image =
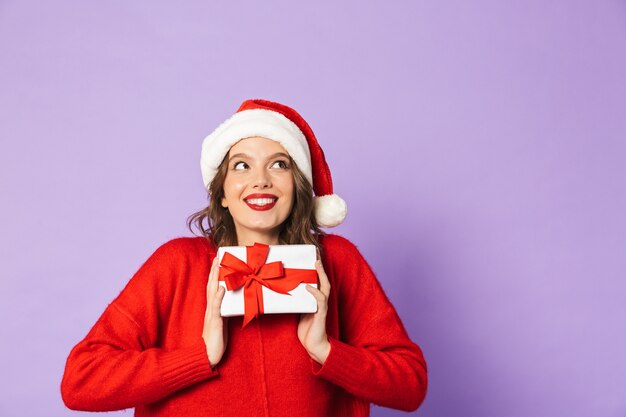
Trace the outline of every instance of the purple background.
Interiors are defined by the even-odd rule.
[[[424,350],[430,370],[429,395],[416,415],[484,417],[517,416],[626,416],[626,220],[626,3],[622,1],[539,1],[303,2],[281,1],[251,2],[72,1],[44,2],[0,0],[0,168],[2,235],[2,267],[0,315],[0,416],[77,416],[62,405],[58,388],[67,355],[146,258],[164,241],[187,234],[185,217],[206,204],[199,167],[201,140],[248,97],[282,101],[298,109],[313,127],[328,157],[337,191],[349,204],[349,218],[337,231],[355,242],[374,268],[414,339]],[[405,415],[374,406],[374,416]]]

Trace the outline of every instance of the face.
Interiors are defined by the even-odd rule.
[[[220,204],[228,209],[234,221],[238,240],[240,245],[250,245],[254,242],[270,244],[277,244],[280,227],[290,214],[293,205],[294,193],[294,180],[287,151],[276,141],[260,137],[254,137],[241,140],[231,147],[227,157],[228,169],[224,182],[224,196]]]

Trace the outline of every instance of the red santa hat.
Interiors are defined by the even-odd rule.
[[[321,227],[333,227],[341,223],[346,218],[347,210],[346,202],[334,193],[330,171],[321,148],[318,143],[312,130],[308,124],[294,109],[279,103],[258,99],[244,101],[235,114],[226,120],[203,140],[201,156],[201,169],[205,187],[208,188],[216,173],[221,162],[232,146],[240,140],[249,137],[259,136],[279,142],[287,151],[313,187],[314,195],[314,211],[317,222]]]

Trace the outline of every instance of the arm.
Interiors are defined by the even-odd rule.
[[[341,330],[341,339],[329,335],[330,351],[323,364],[312,361],[313,371],[316,375],[337,385],[359,398],[384,406],[409,411],[417,409],[424,399],[427,386],[427,376],[426,365],[420,348],[410,340],[398,315],[369,266],[356,247],[345,239],[334,236],[342,245],[327,249],[329,263],[328,267],[335,277],[336,298]]]
[[[159,248],[140,268],[122,292],[108,307],[84,339],[74,347],[68,358],[61,387],[64,402],[69,408],[88,411],[105,411],[118,410],[156,401],[192,384],[217,375],[217,371],[210,366],[204,341],[200,334],[194,343],[179,349],[167,351],[157,346],[162,314],[167,306],[163,296],[167,294],[168,283],[174,282],[175,275],[185,269],[176,264],[183,248],[170,241]]]

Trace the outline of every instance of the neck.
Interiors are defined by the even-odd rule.
[[[255,243],[261,243],[269,245],[279,245],[279,233],[272,233],[272,234],[250,231],[245,232],[247,233],[237,233],[237,240],[239,246],[250,246]]]

